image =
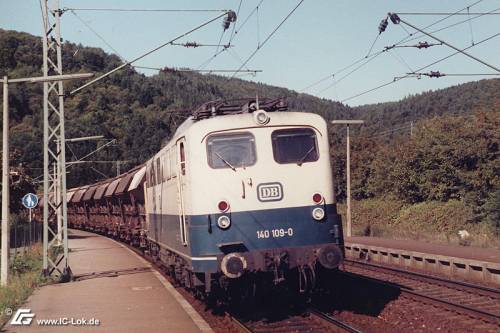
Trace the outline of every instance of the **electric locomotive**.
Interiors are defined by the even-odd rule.
[[[188,287],[210,293],[216,290],[228,290],[237,284],[242,289],[259,283],[292,284],[300,291],[307,291],[314,287],[315,280],[322,272],[335,270],[343,259],[343,237],[341,219],[336,210],[332,179],[327,128],[325,120],[319,115],[301,112],[285,112],[287,107],[283,99],[221,101],[209,102],[197,109],[179,128],[167,145],[147,162],[144,188],[146,217],[142,232],[148,252],[166,267],[177,280]]]

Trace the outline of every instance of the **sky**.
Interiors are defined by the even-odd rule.
[[[499,76],[447,76],[439,78],[407,78],[368,93],[357,95],[421,68],[456,51],[442,44],[423,50],[412,47],[396,48],[368,58],[369,62],[349,75],[356,65],[344,71],[340,70],[356,61],[396,43],[416,31],[402,23],[395,25],[390,22],[385,32],[379,35],[378,28],[380,22],[389,12],[406,13],[399,16],[402,20],[420,29],[447,16],[410,14],[436,12],[452,13],[462,9],[463,15],[454,15],[427,29],[433,35],[460,49],[473,45],[467,52],[495,67],[500,67],[500,36],[478,44],[482,40],[500,32],[500,15],[483,15],[472,20],[438,32],[434,31],[486,12],[500,12],[500,0],[418,0],[305,0],[265,44],[261,44],[300,1],[296,0],[250,0],[176,1],[60,0],[60,8],[75,8],[74,12],[67,10],[62,17],[61,32],[64,40],[88,46],[100,47],[109,53],[118,52],[121,57],[130,60],[166,42],[217,16],[221,12],[161,12],[157,11],[137,12],[91,11],[81,8],[174,9],[230,9],[238,13],[232,47],[222,52],[207,64],[201,66],[216,53],[217,47],[186,48],[178,46],[168,46],[138,61],[136,65],[152,67],[184,67],[209,70],[224,69],[237,69],[261,45],[255,55],[246,65],[247,69],[263,70],[254,76],[240,73],[242,79],[276,85],[345,103],[352,106],[398,100],[406,96],[471,81]],[[27,32],[39,36],[43,33],[39,0],[0,0],[0,28]],[[495,70],[462,54],[458,54],[421,71],[437,71],[448,74],[499,74]],[[217,44],[222,37],[222,44],[226,44],[231,36],[232,26],[223,33],[222,17],[178,41]],[[416,39],[399,45],[414,45],[419,42],[436,43],[430,37],[413,35]],[[156,71],[137,69],[151,76]],[[316,85],[308,87],[323,78],[328,78]],[[371,54],[369,49],[375,40]]]

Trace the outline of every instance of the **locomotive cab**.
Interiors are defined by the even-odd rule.
[[[190,197],[192,211],[190,232],[191,250],[201,257],[206,256],[217,258],[212,264],[230,278],[240,277],[246,272],[272,272],[297,268],[312,267],[318,262],[327,269],[337,268],[342,258],[342,233],[340,220],[334,202],[326,124],[322,118],[316,115],[302,113],[278,112],[267,115],[261,111],[261,124],[255,115],[248,114],[225,116],[218,119],[217,128],[207,128],[206,134],[197,138],[202,145],[191,147],[191,166],[193,190]],[[277,281],[283,276],[276,276]]]

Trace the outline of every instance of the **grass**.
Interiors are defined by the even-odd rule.
[[[22,304],[23,304],[36,288],[42,284],[47,282],[47,280],[41,276],[42,266],[42,249],[40,244],[37,244],[22,254],[18,254],[11,262],[11,268],[8,285],[5,287],[0,287],[0,328],[7,322],[10,317],[6,312],[6,309],[10,309],[13,311]]]
[[[445,244],[495,248],[500,249],[500,239],[494,234],[498,235],[494,227],[486,223],[474,223],[474,215],[471,209],[461,201],[455,200],[444,202],[427,202],[411,205],[406,205],[398,201],[383,199],[370,199],[359,201],[353,201],[352,208],[353,235],[360,236],[368,236],[398,239],[409,239],[427,242]],[[471,235],[465,239],[459,238],[458,230],[465,230]],[[339,212],[345,216],[345,205],[339,203]]]

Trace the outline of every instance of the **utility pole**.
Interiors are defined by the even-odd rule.
[[[9,269],[9,260],[10,248],[9,244],[10,240],[10,234],[9,217],[10,213],[9,206],[10,199],[9,186],[9,115],[8,107],[9,109],[8,92],[8,80],[7,76],[4,76],[3,81],[3,133],[2,168],[2,204],[1,229],[2,235],[1,242],[1,260],[0,264],[1,268],[1,274],[0,282],[1,286],[6,286],[8,281]]]
[[[347,168],[346,174],[347,180],[347,208],[346,212],[347,220],[347,237],[351,237],[352,235],[351,207],[351,199],[350,166],[350,140],[349,125],[358,124],[362,124],[365,122],[362,120],[335,120],[330,123],[335,124],[333,125],[340,124],[346,125],[347,132],[346,133],[346,152],[347,158],[346,156],[347,162],[346,160]]]
[[[10,199],[9,168],[9,105],[8,100],[9,90],[9,84],[22,83],[36,83],[41,82],[46,83],[56,81],[79,79],[92,77],[93,73],[82,73],[80,74],[74,74],[24,78],[8,79],[7,75],[0,81],[3,85],[3,134],[2,165],[2,211],[1,238],[2,242],[0,264],[0,285],[6,285],[8,280],[9,258],[10,247],[9,244],[10,238],[9,213],[10,215],[9,206]],[[54,236],[57,235],[51,231]],[[45,211],[45,202],[44,209]],[[45,242],[44,247],[45,250]]]
[[[44,241],[43,254],[43,271],[45,275],[50,275],[55,271],[64,280],[68,280],[71,274],[68,261],[67,213],[66,190],[65,137],[64,108],[64,97],[63,80],[51,82],[44,82],[44,100],[43,111],[44,127],[43,140],[44,164],[43,225],[44,229],[43,236]],[[48,76],[52,74],[62,75],[62,40],[60,34],[60,19],[59,0],[51,0],[53,7],[49,7],[49,0],[43,0],[43,75]],[[50,249],[55,246],[58,240],[62,240],[63,244],[62,258],[52,261],[49,255]],[[54,232],[49,224],[49,219],[55,218],[56,227],[62,223],[62,228]],[[56,169],[55,175],[51,175],[50,169],[52,165]],[[49,232],[56,237],[49,241]],[[62,262],[62,271],[58,266]]]

